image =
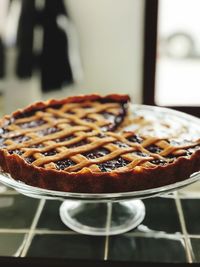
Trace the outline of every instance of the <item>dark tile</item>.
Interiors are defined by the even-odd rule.
[[[24,241],[24,238],[27,236],[23,234],[16,234],[4,233],[0,233],[0,256],[19,256],[17,252],[23,248],[21,247]]]
[[[31,224],[37,208],[39,202],[35,199],[23,196],[24,195],[1,195],[0,198],[0,228],[29,228]]]
[[[185,200],[181,200],[182,206],[183,211],[186,225],[187,230],[189,234],[200,234],[200,199],[183,199]]]
[[[45,234],[41,235],[36,235],[33,240],[28,252],[27,256],[36,257],[62,258],[85,259],[103,259],[104,254],[104,250],[105,238],[103,237],[98,237],[82,235],[53,235],[55,234],[48,235]]]
[[[144,219],[140,226],[135,231],[139,230],[140,231],[163,231],[167,233],[172,233],[181,232],[181,228],[175,202],[173,199],[169,199],[165,198],[155,197],[156,198],[151,198],[143,200],[146,210],[146,214]]]
[[[191,238],[191,242],[194,255],[194,261],[200,263],[200,239],[198,238]]]
[[[37,226],[37,228],[41,229],[56,230],[69,230],[69,228],[65,225],[62,222],[59,214],[59,210],[60,206],[62,203],[61,201],[50,200],[46,201],[46,202],[38,223]]]
[[[15,191],[14,190],[9,188],[4,185],[5,184],[0,183],[0,194],[3,194],[9,190],[11,191],[11,190]]]
[[[171,262],[169,263],[178,262],[186,262],[186,256],[183,244],[183,240],[179,239],[152,238],[137,237],[133,237],[126,235],[122,235],[120,236],[116,236],[110,237],[109,248],[109,260],[126,261],[152,262]]]

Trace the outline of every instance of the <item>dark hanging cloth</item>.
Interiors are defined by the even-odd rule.
[[[0,78],[3,78],[5,74],[5,51],[3,43],[0,37]]]
[[[56,89],[56,88],[60,87],[64,84],[68,84],[72,82],[72,72],[69,61],[68,56],[68,41],[66,35],[64,31],[58,27],[57,21],[56,21],[59,15],[67,16],[64,5],[62,0],[58,1],[50,1],[46,0],[43,15],[43,27],[44,31],[43,42],[43,49],[41,57],[41,73],[42,85],[43,91],[47,91]]]
[[[35,5],[35,0],[22,0],[22,7],[19,22],[17,40],[18,53],[17,60],[16,72],[19,78],[27,78],[31,77],[33,69],[34,64],[33,45],[33,34],[35,23],[36,12]]]
[[[68,40],[65,32],[61,29],[59,27],[57,23],[57,19],[59,15],[68,16],[64,5],[63,0],[51,1],[45,0],[43,9],[37,10],[35,3],[35,0],[22,0],[22,7],[18,31],[18,46],[17,73],[18,77],[23,78],[30,78],[34,69],[37,68],[40,72],[42,91],[46,92],[60,88],[64,84],[69,84],[73,82],[72,72],[68,55]],[[39,25],[42,29],[43,35],[42,48],[39,55],[34,54],[33,48],[34,36],[34,27]]]

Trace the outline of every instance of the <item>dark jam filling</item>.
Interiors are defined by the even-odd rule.
[[[8,154],[14,155],[12,154],[16,154],[20,156],[23,154],[23,151],[16,149],[15,150],[11,150],[7,151],[10,153]],[[26,157],[25,160],[26,162],[30,164],[31,163],[36,160],[35,159],[33,156],[28,156],[30,157]]]
[[[45,121],[41,119],[39,120],[37,120],[23,123],[19,124],[18,125],[23,129],[32,128],[40,126],[45,123]]]
[[[56,105],[52,105],[49,107],[55,109],[59,109],[64,105],[62,104],[54,104]],[[48,106],[47,108],[49,108]]]
[[[134,154],[141,157],[148,157],[149,155],[140,151],[133,151],[135,152],[131,152]]]
[[[103,133],[100,133],[96,136],[99,138],[103,138],[107,136]]]
[[[128,140],[128,141],[136,143],[140,143],[139,144],[143,142],[143,140],[140,136],[136,135],[134,135],[132,136],[127,138]]]
[[[61,130],[56,127],[51,127],[49,128],[44,129],[40,131],[38,131],[38,133],[39,135],[44,136],[52,134],[60,131]]]
[[[76,137],[72,135],[68,136],[66,136],[54,139],[55,142],[60,143],[58,142],[63,142],[68,141]]]
[[[56,150],[49,150],[51,151],[47,151],[41,154],[45,155],[43,156],[52,156],[58,153],[57,152]]]
[[[22,155],[24,153],[20,150],[16,149],[15,150],[11,150],[7,151],[10,152],[8,153],[12,155],[13,154]]]
[[[23,135],[18,135],[20,136],[12,137],[12,140],[17,143],[21,143],[29,140],[30,138],[30,137]]]
[[[56,167],[58,170],[63,170],[68,167],[70,166],[74,166],[76,163],[69,159],[62,159],[64,160],[60,160],[56,162],[55,161]]]
[[[195,146],[191,148],[186,149],[185,152],[184,152],[181,154],[176,154],[178,155],[174,154],[171,154],[167,155],[168,160],[169,159],[173,159],[172,160],[182,156],[190,156],[194,153],[199,149],[200,149],[200,146],[198,145],[196,146]]]
[[[188,154],[186,153],[181,154],[183,155],[179,155],[171,154],[167,155],[166,159],[167,158],[173,160],[181,156],[185,156]]]
[[[87,122],[95,122],[95,119],[86,117],[84,118],[81,119]]]
[[[37,144],[34,144],[29,147],[31,148],[43,148],[45,146],[41,143]]]
[[[82,141],[72,144],[66,147],[70,148],[73,148],[85,145],[89,143],[87,140],[82,140]]]
[[[93,159],[105,156],[105,155],[109,154],[109,150],[108,150],[104,148],[101,148],[97,150],[93,150],[89,152],[83,154],[85,157],[89,159]]]
[[[160,159],[153,159],[155,160],[151,160],[150,163],[157,165],[164,165],[168,162],[167,161]]]
[[[18,119],[25,118],[29,117],[34,116],[37,111],[38,110],[34,110],[27,112],[23,112],[19,114],[13,118],[12,117],[13,120]]]
[[[109,172],[118,168],[126,166],[126,165],[130,162],[120,157],[109,161],[107,161],[103,163],[98,164],[99,167],[102,172]]]
[[[125,143],[123,143],[119,141],[114,142],[112,143],[118,146],[118,147],[123,148],[130,147]]]
[[[68,114],[74,115],[76,113],[72,111],[66,111],[67,115]]]
[[[108,98],[105,98],[97,100],[98,102],[103,103],[120,103],[116,101],[116,100]],[[121,105],[124,109],[127,105],[127,100],[124,101],[124,100],[120,102]]]
[[[26,162],[30,164],[35,161],[35,158],[32,156],[27,157],[25,158]]]
[[[155,145],[151,145],[147,147],[144,148],[146,149],[150,152],[152,153],[156,153],[157,154],[161,152],[163,150],[161,148]]]
[[[71,126],[79,126],[76,122],[70,121],[66,122]]]
[[[117,115],[115,115],[109,112],[104,112],[100,113],[104,118],[110,122],[108,125],[101,127],[101,130],[106,131],[113,131],[117,129],[118,125],[122,123],[126,114],[126,103],[122,104],[121,105],[121,109],[119,110],[119,114]],[[103,101],[102,103],[106,102],[107,101]],[[108,101],[111,102],[113,101]]]
[[[46,107],[44,107],[42,108],[29,111],[26,111],[19,114],[13,118],[13,120],[18,119],[29,117],[34,116],[36,112],[40,111],[44,112],[46,111]],[[58,109],[59,109],[63,106],[60,104],[54,104],[56,105],[51,105],[47,107],[47,109],[49,108]]]
[[[117,116],[111,113],[106,112],[102,113],[101,113],[105,119],[109,122],[109,124],[102,127],[101,126],[101,130],[106,131],[111,131],[115,130],[122,121],[123,121],[124,117],[124,112],[121,111],[119,115],[117,115]]]

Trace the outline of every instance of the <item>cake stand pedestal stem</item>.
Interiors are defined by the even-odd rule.
[[[99,203],[93,202],[77,201],[65,200],[60,207],[60,216],[63,223],[71,229],[79,233],[90,235],[100,236],[113,235],[124,233],[138,226],[143,220],[145,216],[145,206],[141,200],[129,200],[118,202],[101,202]]]

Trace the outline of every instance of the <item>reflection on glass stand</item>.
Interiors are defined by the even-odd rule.
[[[75,231],[85,234],[96,235],[110,235],[119,234],[127,231],[135,227],[143,221],[145,214],[145,208],[143,202],[140,200],[129,200],[127,201],[115,202],[109,201],[102,203],[74,201],[64,201],[60,208],[60,216],[64,224],[65,224],[69,227]]]
[[[3,173],[0,174],[0,181],[7,186],[11,187],[23,194],[30,197],[60,200],[63,202],[60,207],[60,216],[63,223],[73,230],[80,233],[90,235],[114,235],[126,232],[138,226],[143,220],[145,216],[145,207],[141,199],[152,197],[160,196],[174,191],[192,183],[200,179],[200,172],[192,174],[188,179],[169,185],[157,188],[139,191],[120,193],[95,194],[81,193],[74,193],[48,190],[30,186],[15,180],[7,174]]]

